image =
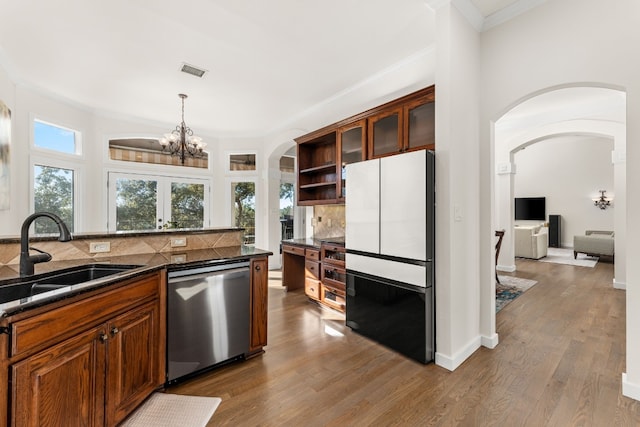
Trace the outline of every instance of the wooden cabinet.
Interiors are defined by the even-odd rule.
[[[366,159],[366,120],[362,119],[339,128],[337,132],[337,144],[338,162],[340,166],[340,176],[339,197],[343,202],[346,195],[346,165],[357,162],[362,161]]]
[[[307,248],[305,251],[305,291],[306,295],[313,299],[318,300],[320,299],[320,281],[321,275],[320,250],[312,249]]]
[[[379,113],[372,116],[368,119],[368,144],[369,158],[376,158],[391,154],[395,154],[401,152],[403,148],[402,131],[402,107],[397,107]]]
[[[422,98],[411,102],[403,107],[403,151],[411,151],[421,149],[435,149],[435,105],[433,93]]]
[[[435,96],[433,86],[409,99],[403,98],[401,103],[393,102],[379,112],[368,118],[368,145],[369,159],[411,151],[423,149],[435,149]]]
[[[129,311],[108,322],[105,331],[101,331],[100,339],[105,340],[107,351],[107,366],[106,373],[108,394],[106,394],[105,415],[106,425],[112,425],[122,420],[138,406],[158,385],[158,371],[164,371],[164,366],[159,366],[157,357],[148,357],[157,354],[165,347],[159,343],[158,332],[158,303],[152,302]]]
[[[12,403],[8,423],[15,426],[60,425],[113,426],[118,424],[156,388],[164,384],[165,360],[165,322],[161,321],[164,275],[157,272],[143,277],[127,280],[103,290],[97,290],[46,306],[9,316],[6,320],[11,339],[7,341],[9,358],[2,361],[2,366],[7,366],[10,372],[9,393]]]
[[[267,327],[268,305],[268,260],[265,256],[264,258],[255,258],[251,260],[251,285],[250,302],[251,306],[250,333],[250,354],[261,352],[263,347],[267,345]]]
[[[297,192],[297,205],[311,205],[319,202],[330,203],[336,203],[338,196],[338,169],[336,145],[336,132],[333,131],[325,134],[313,135],[306,140],[301,142],[297,146],[298,173]]]
[[[323,204],[344,203],[346,196],[346,176],[344,166],[349,163],[422,149],[435,149],[435,87],[431,86],[394,100],[308,134],[297,138],[298,183],[297,204],[301,206]]]
[[[321,256],[322,264],[320,302],[334,309],[344,312],[346,307],[346,282],[345,259],[345,250],[344,246],[331,243],[323,243],[321,246]]]
[[[38,426],[42,425],[61,426],[65,425],[82,426],[99,426],[106,425],[104,417],[105,383],[105,361],[106,347],[99,340],[100,330],[95,328],[63,342],[13,365],[11,369],[12,377],[12,412],[11,426]]]

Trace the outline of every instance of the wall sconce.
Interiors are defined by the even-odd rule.
[[[613,200],[605,196],[606,190],[599,190],[601,194],[599,198],[593,199],[594,203],[595,206],[598,207],[602,210],[604,210],[611,205],[611,201]]]

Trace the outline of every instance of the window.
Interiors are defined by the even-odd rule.
[[[246,171],[256,171],[256,154],[247,153],[245,154],[229,154],[229,172]]]
[[[74,170],[36,164],[34,168],[34,212],[50,212],[59,216],[67,226],[72,233],[74,229]],[[48,218],[39,218],[34,221],[35,234],[41,234],[58,233],[58,229],[56,224]]]
[[[36,147],[68,154],[79,154],[80,151],[78,142],[79,140],[79,132],[37,120],[34,120],[34,146]]]
[[[209,225],[209,186],[208,181],[203,180],[161,176],[109,173],[109,231],[137,231],[161,229],[200,229]]]
[[[255,182],[232,182],[231,187],[232,221],[234,226],[245,228],[244,240],[244,244],[249,245],[255,244],[255,204],[256,186]]]
[[[294,191],[294,183],[281,182],[280,187],[280,211],[281,233],[281,239],[289,239],[293,238],[293,225]]]

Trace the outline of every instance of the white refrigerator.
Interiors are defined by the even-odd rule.
[[[404,340],[421,341],[424,335],[424,356],[420,343],[415,350],[419,356],[408,355],[425,363],[433,359],[434,347],[434,306],[433,302],[435,235],[435,193],[434,152],[421,150],[392,156],[350,164],[346,168],[347,184],[345,241],[347,278],[347,325],[361,333],[403,353],[387,340],[395,341],[399,336]],[[417,312],[407,314],[406,318],[396,312],[410,310]],[[411,309],[405,302],[409,298],[415,299]],[[379,319],[389,319],[381,323]]]

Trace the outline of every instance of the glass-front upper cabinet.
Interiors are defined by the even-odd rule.
[[[364,119],[342,127],[338,131],[338,148],[340,155],[339,161],[341,166],[340,170],[341,172],[340,197],[344,198],[346,194],[346,165],[364,160],[366,159],[366,141],[365,137],[366,121]]]
[[[408,151],[414,149],[419,149],[424,148],[431,149],[435,149],[435,102],[416,101],[404,107],[405,131],[404,151]]]
[[[369,146],[369,158],[375,158],[400,152],[402,148],[402,108],[398,108],[391,110],[382,112],[368,118]]]

